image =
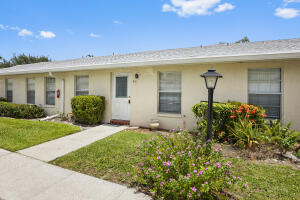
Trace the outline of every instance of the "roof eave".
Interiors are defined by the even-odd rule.
[[[219,56],[203,57],[181,58],[154,61],[136,62],[119,63],[117,64],[113,63],[109,64],[105,64],[97,65],[99,64],[92,65],[88,65],[70,66],[59,68],[54,68],[34,70],[29,71],[25,70],[22,71],[0,72],[0,76],[8,75],[31,74],[37,73],[60,72],[74,71],[89,70],[103,69],[122,68],[132,67],[155,66],[162,65],[181,64],[204,63],[211,63],[232,62],[251,61],[272,60],[291,59],[295,59],[300,58],[300,50],[299,52],[277,53],[263,54],[241,55]]]

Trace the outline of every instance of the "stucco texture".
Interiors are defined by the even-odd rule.
[[[275,61],[267,61],[227,63],[193,64],[187,64],[159,66],[150,66],[105,70],[94,70],[53,73],[56,78],[56,89],[62,89],[62,79],[65,79],[65,113],[70,113],[71,109],[70,102],[75,92],[75,77],[78,75],[89,75],[89,93],[95,95],[101,95],[106,97],[106,108],[103,122],[106,123],[111,120],[112,113],[112,84],[113,74],[118,73],[129,73],[130,101],[130,124],[134,126],[148,127],[151,119],[160,119],[160,128],[169,129],[180,127],[186,129],[193,130],[196,122],[193,114],[191,110],[192,106],[198,102],[207,100],[207,91],[204,80],[199,76],[210,68],[216,69],[224,77],[218,81],[214,96],[214,100],[220,102],[226,102],[230,100],[244,102],[248,102],[248,69],[259,68],[281,68],[282,76],[282,104],[281,111],[282,121],[286,123],[292,121],[293,127],[300,131],[300,85],[299,81],[300,75],[300,60],[279,60]],[[165,71],[180,71],[182,75],[182,102],[180,115],[158,113],[158,73]],[[13,78],[13,101],[16,103],[26,103],[26,78],[35,78],[36,94],[36,104],[45,108],[50,115],[61,111],[61,98],[56,100],[56,104],[54,107],[45,105],[45,77],[50,75],[46,73],[44,74],[37,74],[6,76],[0,76],[0,96],[5,96],[5,78]],[[133,76],[137,73],[139,74],[138,80]]]

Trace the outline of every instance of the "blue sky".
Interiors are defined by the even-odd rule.
[[[300,37],[300,0],[111,0],[107,1],[101,0],[9,0],[2,0],[0,16],[0,55],[8,59],[14,53],[23,53],[35,55],[45,55],[55,60],[78,58],[91,54],[97,56],[142,51],[214,44],[224,41],[233,42],[247,36],[253,41],[292,38]]]

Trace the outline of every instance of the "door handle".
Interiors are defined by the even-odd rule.
[[[129,98],[128,103],[129,105],[131,102]]]

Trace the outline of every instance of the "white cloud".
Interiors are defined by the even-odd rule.
[[[31,36],[33,33],[30,31],[26,29],[23,29],[19,31],[18,34],[19,36],[23,37],[27,36]]]
[[[0,29],[4,29],[3,30],[7,29],[7,26],[0,24]]]
[[[283,1],[285,4],[294,3],[300,3],[300,0],[283,0]]]
[[[229,3],[225,3],[223,4],[218,5],[218,7],[213,10],[216,12],[223,12],[227,10],[232,10],[236,7]]]
[[[209,15],[213,13],[214,12],[221,12],[227,10],[231,10],[235,8],[232,4],[226,3],[223,4],[218,6],[221,2],[221,0],[170,0],[170,4],[164,4],[162,7],[162,11],[165,12],[174,12],[178,14],[178,15],[182,17],[186,17],[194,15]],[[215,8],[215,10],[211,10],[211,9]],[[214,7],[219,6],[216,8]]]
[[[115,24],[123,24],[121,21],[115,20],[112,22]]]
[[[97,38],[101,37],[101,35],[93,33],[88,34],[92,37]]]
[[[53,32],[49,31],[40,31],[40,35],[38,35],[42,38],[47,38],[48,39],[56,37],[56,36]]]
[[[275,15],[282,18],[287,19],[289,19],[299,16],[299,10],[297,10],[293,8],[277,8],[275,11]]]
[[[18,26],[14,26],[9,28],[11,29],[9,30],[13,30],[17,31],[21,30]]]

